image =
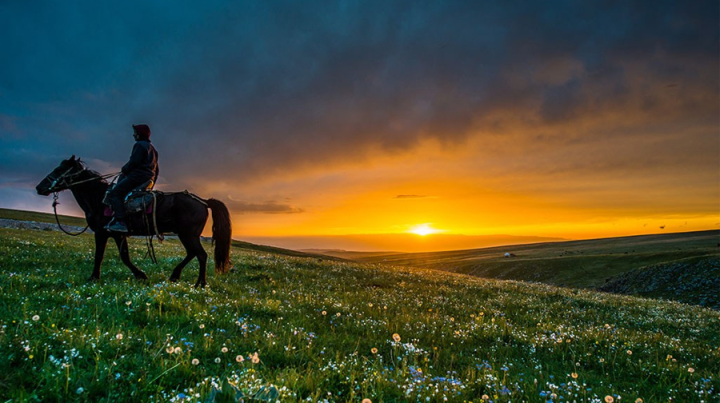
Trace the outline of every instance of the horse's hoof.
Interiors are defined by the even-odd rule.
[[[97,282],[101,279],[98,277],[94,276],[90,276],[87,281],[91,283],[96,282]]]
[[[167,280],[174,283],[175,282],[179,281],[179,278],[177,278],[171,277]]]
[[[149,279],[147,275],[143,272],[140,272],[135,274],[135,278],[139,280],[147,280]]]
[[[202,288],[204,289],[206,285],[206,283],[204,282],[197,282],[194,287],[197,289],[198,288]]]

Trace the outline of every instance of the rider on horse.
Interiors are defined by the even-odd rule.
[[[124,200],[128,193],[139,186],[149,183],[143,189],[151,189],[156,181],[159,173],[158,158],[158,153],[150,141],[151,130],[146,124],[132,125],[134,131],[133,135],[136,142],[134,146],[129,160],[121,169],[122,173],[117,183],[108,193],[107,201],[114,213],[114,218],[105,228],[110,231],[121,232],[128,232],[124,217],[125,217]]]

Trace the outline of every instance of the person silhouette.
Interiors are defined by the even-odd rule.
[[[144,124],[132,125],[135,142],[129,161],[122,167],[120,176],[116,185],[109,190],[107,196],[107,202],[114,214],[114,219],[104,228],[110,231],[119,232],[128,232],[125,218],[124,199],[130,191],[148,182],[148,185],[144,188],[151,189],[154,185],[159,174],[158,153],[150,140],[151,131],[148,125]]]

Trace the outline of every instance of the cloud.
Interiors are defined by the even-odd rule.
[[[161,3],[147,2],[108,5],[82,0],[72,4],[32,6],[25,2],[5,2],[0,7],[7,20],[0,28],[2,54],[11,55],[0,66],[0,145],[8,159],[0,162],[0,174],[33,182],[73,153],[119,167],[127,160],[132,145],[130,123],[147,122],[153,128],[153,141],[160,152],[161,175],[175,186],[192,188],[219,177],[231,188],[350,165],[361,166],[378,158],[410,153],[429,141],[460,150],[470,141],[483,144],[474,158],[517,173],[580,173],[595,177],[608,171],[661,175],[674,167],[688,167],[707,176],[717,171],[717,110],[719,103],[718,2],[674,2],[646,4],[641,2],[382,2],[210,2],[169,7]],[[289,213],[303,210],[283,203],[257,203],[233,201],[236,211]],[[623,145],[641,146],[632,152],[616,152]]]
[[[263,214],[295,214],[304,213],[303,209],[295,207],[285,204],[281,204],[275,201],[268,201],[261,203],[254,203],[237,200],[230,196],[229,195],[227,203],[229,208],[234,212],[242,214],[262,213]]]
[[[429,196],[422,195],[406,194],[402,194],[394,197],[396,199],[418,199],[431,197]]]

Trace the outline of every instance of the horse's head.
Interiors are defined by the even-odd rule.
[[[49,174],[36,186],[36,190],[39,195],[48,196],[50,193],[57,192],[67,189],[71,184],[70,180],[84,170],[84,167],[81,161],[73,155],[70,159],[64,160]]]

